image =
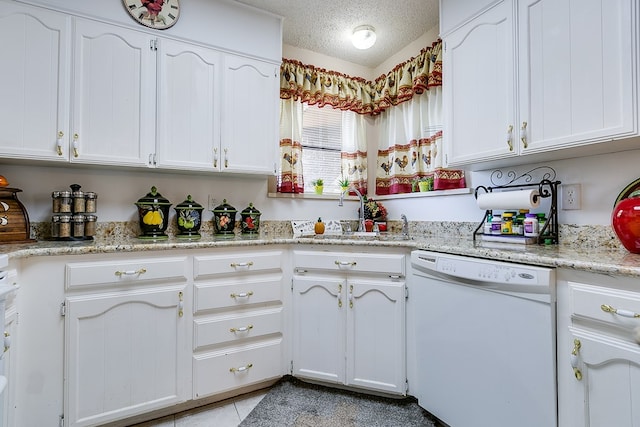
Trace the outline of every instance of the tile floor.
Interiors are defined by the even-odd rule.
[[[135,425],[135,427],[237,427],[240,423],[262,399],[268,390],[265,390],[241,396],[232,400],[213,404],[158,419]]]

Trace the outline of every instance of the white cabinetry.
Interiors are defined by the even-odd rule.
[[[633,332],[640,327],[640,293],[637,287],[637,279],[592,274],[561,270],[559,274],[558,293],[558,357],[559,423],[560,427],[613,425],[621,427],[634,427],[640,425],[640,345]]]
[[[0,40],[4,41],[0,46],[0,68],[2,75],[0,84],[0,157],[48,160],[65,160],[57,154],[57,140],[65,138],[69,122],[70,46],[71,18],[63,14],[28,6],[21,5],[15,2],[0,1]],[[62,137],[57,136],[59,132],[63,133]]]
[[[220,170],[238,172],[275,174],[275,155],[278,143],[279,79],[279,67],[276,65],[229,54],[224,58],[224,81],[222,119],[222,130],[220,160]]]
[[[632,0],[590,0],[574,8],[570,0],[505,0],[488,9],[444,37],[445,50],[444,55],[445,137],[448,141],[447,161],[449,165],[462,165],[588,145],[636,135],[637,131],[637,61],[637,42],[636,38],[638,7]]]
[[[283,337],[283,277],[282,262],[284,254],[282,250],[248,251],[233,251],[224,255],[198,255],[194,257],[194,266],[193,375],[193,398],[197,399],[281,377],[285,373]]]
[[[293,292],[293,372],[295,376],[396,394],[406,394],[405,325],[405,255],[398,254],[304,251],[294,250],[293,255],[294,271]]]
[[[70,144],[69,158],[73,162],[136,166],[147,166],[150,156],[155,150],[155,112],[156,98],[155,59],[153,37],[148,34],[89,20],[75,18],[74,51],[73,110],[71,132],[67,133]]]
[[[190,296],[187,280],[187,258],[183,256],[168,256],[160,258],[143,258],[126,260],[69,262],[66,266],[65,338],[65,426],[93,426],[139,414],[185,401],[189,398],[190,376],[189,328]]]

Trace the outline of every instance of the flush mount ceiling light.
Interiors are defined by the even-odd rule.
[[[376,39],[376,35],[375,30],[372,26],[368,25],[363,25],[355,28],[352,35],[352,42],[355,47],[359,49],[367,49],[371,47],[375,44]]]

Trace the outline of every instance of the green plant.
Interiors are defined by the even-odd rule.
[[[338,184],[341,188],[345,189],[349,187],[350,185],[350,180],[346,177],[340,177],[338,180]]]
[[[313,181],[312,180],[312,185],[316,187],[319,186],[323,186],[323,179],[320,178]]]

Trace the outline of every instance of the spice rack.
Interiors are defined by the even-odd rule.
[[[480,190],[490,193],[495,190],[521,189],[538,187],[538,197],[543,198],[550,198],[550,205],[547,220],[544,226],[540,228],[538,236],[533,238],[533,243],[544,244],[556,244],[559,242],[558,229],[557,194],[558,186],[562,182],[555,180],[556,174],[554,169],[546,166],[535,168],[520,175],[510,171],[507,175],[510,180],[505,183],[497,186],[495,180],[502,178],[505,174],[500,170],[493,171],[491,175],[491,182],[495,186],[479,186],[475,188],[474,196],[477,200],[478,196]],[[482,230],[487,219],[492,214],[492,210],[487,209],[482,220],[474,231],[473,236],[474,243],[477,235],[485,235]],[[503,241],[511,241],[515,242],[515,237],[505,235]],[[533,174],[539,173],[542,175],[540,181],[534,181]]]
[[[53,212],[51,230],[51,236],[53,240],[68,241],[72,241],[93,240],[96,230],[97,194],[94,192],[84,192],[80,190],[81,186],[77,184],[73,184],[69,186],[71,190],[57,191],[52,191],[52,210]]]

